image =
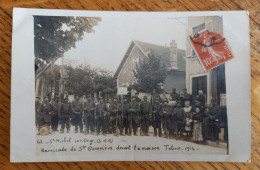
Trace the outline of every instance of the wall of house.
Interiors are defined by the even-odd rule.
[[[195,33],[194,31],[197,26],[205,24],[204,30],[205,29],[218,33],[223,34],[223,25],[222,18],[217,16],[209,16],[205,17],[189,17],[187,23],[187,34],[186,55],[186,87],[189,93],[192,93],[192,78],[194,77],[207,75],[207,102],[210,103],[211,98],[217,98],[217,91],[216,93],[217,87],[216,74],[211,71],[207,72],[205,72],[201,64],[200,63],[198,58],[192,49],[191,45],[189,41],[189,36],[191,36]]]
[[[167,93],[171,93],[173,88],[176,88],[176,90],[178,93],[182,92],[182,90],[185,86],[185,82],[186,78],[184,77],[186,77],[185,72],[177,71],[172,71],[174,70],[170,71],[169,71],[164,83],[163,87],[166,92]]]
[[[118,76],[117,81],[117,86],[120,87],[125,87],[130,85],[135,82],[136,82],[136,78],[134,76],[134,70],[137,62],[138,64],[139,60],[139,59],[145,57],[143,53],[135,46],[134,46],[128,57],[126,62],[125,63]]]

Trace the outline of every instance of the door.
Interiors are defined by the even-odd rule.
[[[207,96],[207,76],[198,76],[200,77],[196,77],[192,78],[192,95],[194,96],[198,95],[198,91],[201,90],[202,90],[204,95]]]

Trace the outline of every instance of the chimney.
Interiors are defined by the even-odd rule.
[[[170,59],[171,67],[175,69],[178,69],[178,63],[177,65],[178,60],[177,53],[177,42],[176,44],[175,40],[171,40],[173,41],[170,43]]]

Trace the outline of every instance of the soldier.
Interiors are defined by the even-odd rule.
[[[154,132],[154,136],[158,136],[156,135],[158,134],[160,138],[162,136],[161,121],[161,117],[160,115],[162,107],[159,101],[159,99],[157,99],[152,107],[153,113],[152,118],[153,116],[153,124]],[[158,128],[158,133],[157,131]]]
[[[35,123],[38,128],[39,126],[40,120],[42,119],[41,112],[39,110],[41,104],[40,97],[37,96],[35,102]]]
[[[160,115],[162,119],[162,127],[164,131],[164,137],[167,138],[168,136],[168,122],[167,120],[170,113],[171,115],[171,111],[169,107],[168,108],[168,103],[169,102],[165,101],[162,106],[162,109]]]
[[[202,90],[199,90],[198,93],[198,100],[202,106],[204,109],[205,107],[205,103],[206,105],[205,101],[206,103],[206,96],[204,95]]]
[[[218,145],[219,141],[219,136],[220,130],[219,125],[220,121],[219,123],[220,111],[221,111],[220,108],[221,107],[216,104],[216,100],[214,99],[212,99],[211,104],[212,102],[212,106],[209,111],[209,133],[208,135],[211,140],[212,141],[217,143]]]
[[[110,110],[111,114],[110,119],[110,125],[112,129],[112,134],[113,132],[115,136],[118,136],[118,118],[120,114],[119,113],[121,110],[119,102],[118,104],[118,99],[115,97],[112,104],[111,103]]]
[[[172,138],[175,136],[176,122],[176,106],[177,102],[176,101],[173,101],[169,102],[169,104],[171,108],[171,114],[169,116],[167,121],[168,121],[167,125],[168,124],[169,137]]]
[[[152,104],[147,101],[147,96],[144,96],[143,98],[144,102],[143,100],[140,104],[140,112],[141,116],[140,114],[141,122],[141,135],[149,136],[149,134],[148,134],[150,122],[152,109],[151,105]]]
[[[83,102],[82,104],[79,100],[79,96],[77,95],[75,95],[75,98],[76,100],[72,102],[72,103],[71,107],[74,121],[75,129],[75,133],[78,133],[78,128],[80,128],[80,133],[84,133],[83,130],[82,116],[83,108]]]
[[[176,132],[177,138],[182,138],[183,136],[183,131],[184,119],[185,121],[184,116],[184,112],[182,106],[181,108],[181,104],[179,101],[176,106],[177,106],[175,112],[176,110],[176,123],[177,127],[176,128]]]
[[[85,102],[84,109],[84,114],[83,118],[85,127],[85,135],[89,134],[89,130],[90,130],[92,135],[94,132],[94,115],[95,115],[97,114],[93,112],[96,112],[95,105],[94,101],[92,100],[91,95],[88,95],[87,97],[87,101]]]
[[[105,129],[104,124],[105,119],[106,115],[106,106],[104,102],[102,97],[99,97],[99,101],[96,107],[95,117],[97,124],[97,135],[99,135],[101,131],[101,127],[104,135],[105,134],[104,129]]]
[[[171,97],[171,101],[176,101],[176,102],[180,100],[180,95],[176,92],[176,88],[173,88],[172,90]]]
[[[123,129],[125,129],[125,133],[126,135],[130,132],[128,131],[129,127],[129,124],[128,119],[129,111],[129,107],[128,98],[126,97],[125,96],[123,100],[122,111],[122,116],[121,114],[122,120],[122,124],[120,129],[120,133],[122,136],[123,132]]]
[[[105,116],[104,119],[104,125],[103,134],[106,135],[106,133],[112,133],[112,129],[110,125],[111,110],[111,106],[112,102],[111,98],[109,98],[107,103],[106,106],[106,111],[107,111]]]
[[[55,109],[51,103],[50,104],[49,99],[47,95],[44,99],[44,101],[40,106],[39,111],[43,114],[44,126],[45,124],[48,128],[48,133],[51,134],[50,130],[51,120],[51,119],[54,114],[54,109]]]
[[[59,118],[60,112],[60,104],[59,97],[57,94],[55,97],[55,100],[52,101],[52,106],[53,104],[55,111],[54,109],[54,113],[51,119],[51,127],[53,132],[58,131],[57,129],[58,129]]]
[[[188,93],[187,94],[187,90],[185,87],[183,90],[183,93],[181,97],[180,98],[181,102],[181,106],[184,107],[184,101],[189,100],[192,104],[192,95]]]
[[[136,137],[137,135],[137,130],[139,122],[139,110],[140,110],[139,106],[139,102],[137,100],[137,96],[133,96],[132,99],[130,106],[129,113],[130,111],[128,120],[130,121],[129,124],[129,134],[131,137],[131,133],[133,129],[133,133]]]
[[[161,102],[161,98],[159,93],[158,95],[156,88],[155,90],[154,88],[151,96],[151,101],[150,101],[152,105],[155,103],[156,99],[160,100],[158,101]]]
[[[71,104],[68,100],[68,98],[65,98],[63,103],[61,105],[60,116],[59,116],[61,120],[61,126],[60,133],[64,133],[64,129],[66,125],[67,133],[71,132],[70,131],[70,125],[71,109]]]

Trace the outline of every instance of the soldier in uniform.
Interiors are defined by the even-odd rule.
[[[61,125],[60,133],[64,133],[65,126],[66,126],[67,132],[68,134],[70,131],[70,125],[71,109],[71,104],[68,100],[68,98],[65,98],[61,105],[60,113]]]
[[[120,128],[120,132],[121,136],[123,133],[123,129],[125,129],[125,133],[126,135],[130,132],[128,131],[129,127],[129,123],[128,119],[129,111],[129,107],[128,98],[126,97],[125,96],[123,100],[122,111],[122,116],[121,114],[122,120],[122,124]]]
[[[162,107],[159,101],[159,99],[157,99],[152,107],[153,114],[152,116],[153,120],[154,136],[158,136],[156,135],[158,134],[160,138],[162,136],[161,121],[161,117],[160,115]]]
[[[51,127],[53,132],[58,131],[57,129],[58,129],[59,118],[60,110],[60,105],[59,96],[55,96],[55,100],[52,101],[52,105],[54,106],[54,113],[51,119]]]
[[[164,137],[167,138],[168,138],[169,132],[170,120],[170,116],[172,112],[171,106],[167,104],[169,103],[166,100],[163,104],[161,113],[162,121],[162,125],[164,132]]]
[[[72,112],[74,121],[75,129],[75,133],[78,133],[78,128],[80,128],[80,133],[84,133],[83,130],[82,116],[83,108],[83,103],[80,102],[79,97],[78,95],[75,95],[75,98],[76,100],[72,102],[71,109],[72,107]]]
[[[171,109],[171,113],[168,118],[168,125],[169,137],[172,138],[175,136],[176,122],[176,106],[177,102],[176,101],[172,101],[172,103],[169,102]]]
[[[206,99],[205,95],[204,95],[202,90],[199,90],[198,93],[198,100],[202,106],[204,108],[205,108],[206,100]]]
[[[55,109],[51,103],[50,104],[49,99],[47,95],[44,99],[44,101],[40,106],[39,111],[43,114],[44,124],[45,125],[48,127],[48,133],[51,134],[50,130],[51,120],[52,116],[54,115],[54,111]]]
[[[156,99],[160,100],[158,101],[161,102],[161,98],[159,93],[158,95],[156,88],[155,90],[154,88],[151,96],[151,104],[153,105],[155,103]]]
[[[219,141],[219,136],[220,130],[219,126],[220,122],[219,121],[221,109],[220,111],[220,105],[219,107],[216,103],[216,100],[214,99],[212,99],[211,104],[212,102],[212,106],[209,111],[209,132],[208,130],[209,134],[208,135],[211,140],[211,141],[216,142],[218,143]]]
[[[175,112],[176,110],[176,123],[177,127],[176,128],[176,132],[177,138],[181,138],[183,137],[184,121],[185,120],[183,108],[182,109],[181,104],[182,103],[178,102],[177,103],[176,107],[177,105]]]
[[[41,104],[40,97],[37,96],[36,98],[35,105],[35,122],[36,126],[40,127],[39,126],[40,120],[42,119],[41,112],[39,110]]]
[[[180,95],[176,92],[176,88],[173,88],[172,90],[171,97],[171,101],[176,101],[176,102],[180,100]]]
[[[105,131],[104,123],[106,115],[106,106],[104,102],[102,97],[99,97],[99,101],[96,107],[95,117],[97,124],[97,135],[99,135],[101,131],[102,128],[103,134],[105,134],[104,130]]]
[[[111,109],[111,106],[112,102],[111,98],[109,98],[107,103],[106,106],[106,111],[107,111],[105,116],[104,117],[104,125],[103,134],[106,135],[106,133],[112,133],[112,127],[110,125]]]
[[[140,104],[140,110],[141,126],[141,135],[149,136],[149,134],[148,134],[150,122],[152,110],[151,103],[147,101],[147,96],[144,96],[143,98],[144,102],[143,100]]]
[[[133,96],[132,99],[130,106],[129,113],[130,111],[128,120],[130,121],[129,124],[129,134],[130,136],[133,129],[133,133],[136,137],[137,135],[137,130],[139,122],[139,110],[140,110],[139,106],[139,102],[137,100],[137,96]]]
[[[118,103],[118,99],[115,97],[112,104],[111,103],[110,110],[111,114],[110,119],[110,125],[112,129],[112,134],[113,132],[115,136],[118,136],[118,125],[119,121],[118,123],[118,118],[120,114],[119,112],[121,111],[121,107],[120,109],[121,105]]]
[[[94,115],[97,114],[93,112],[96,112],[95,104],[91,97],[91,95],[86,96],[88,97],[86,103],[85,101],[84,110],[84,114],[83,118],[85,127],[85,135],[88,134],[89,134],[89,130],[90,130],[92,135],[94,132]]]

